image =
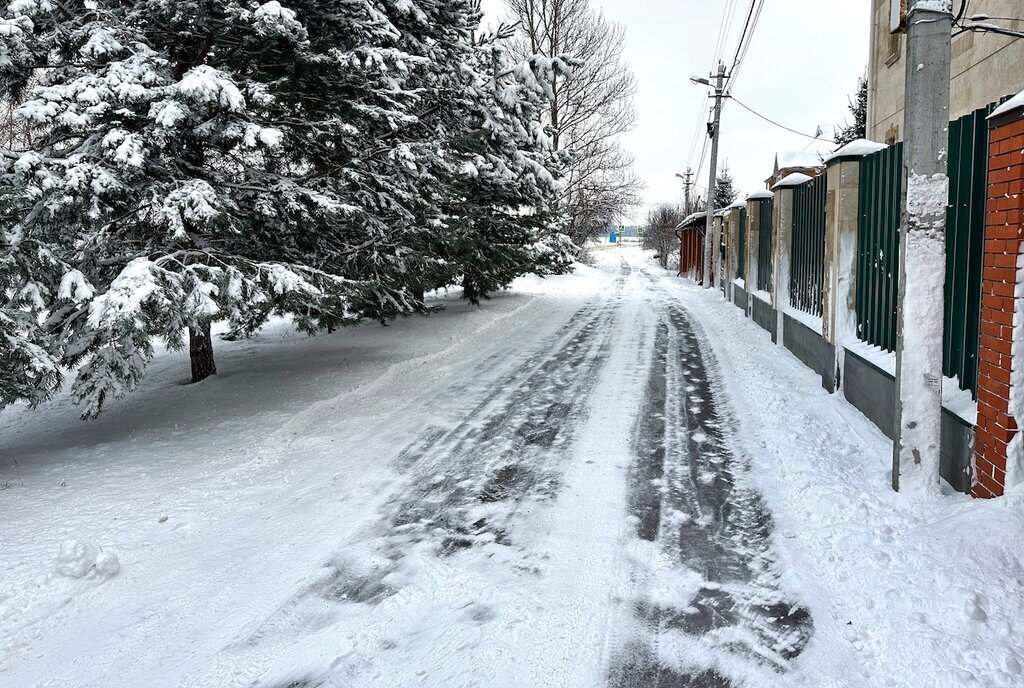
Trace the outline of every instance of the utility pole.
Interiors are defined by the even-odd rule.
[[[907,39],[904,132],[904,165],[900,237],[896,359],[896,438],[894,442],[892,482],[894,490],[915,491],[937,489],[939,484],[945,254],[945,221],[949,185],[947,169],[951,35],[952,16],[950,0],[910,0],[907,18]]]
[[[715,83],[714,108],[713,123],[709,124],[709,135],[711,139],[711,147],[709,181],[708,187],[704,255],[704,265],[702,285],[706,289],[715,286],[716,279],[712,279],[712,266],[718,263],[713,257],[717,258],[720,242],[720,238],[717,228],[713,230],[714,222],[717,166],[717,161],[723,90],[723,81],[725,77],[725,64],[719,60]]]
[[[688,216],[692,213],[691,197],[692,177],[693,176],[692,169],[688,167],[685,174],[683,175],[684,183],[685,207],[685,215]]]
[[[683,181],[684,187],[684,197],[685,201],[684,208],[684,213],[687,217],[692,213],[691,196],[691,189],[693,185],[692,176],[693,178],[693,171],[689,166],[684,174],[675,173],[675,176]]]

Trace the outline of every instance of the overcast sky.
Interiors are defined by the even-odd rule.
[[[646,183],[645,204],[681,200],[681,183],[673,174],[685,171],[696,127],[704,128],[708,112],[699,110],[705,90],[688,82],[691,75],[706,76],[710,70],[726,0],[591,0],[592,5],[626,27],[625,57],[639,81],[636,102],[639,117],[637,127],[624,140],[636,158],[636,170]],[[812,135],[820,124],[829,139],[834,125],[847,116],[847,103],[868,63],[870,0],[766,0],[751,45],[733,87],[734,94],[748,106],[789,127]],[[763,180],[771,173],[775,153],[803,149],[810,140],[777,128],[727,100],[723,112],[720,160],[726,160],[743,194],[764,187]],[[750,2],[735,0],[735,16],[725,50],[727,62],[731,60]],[[490,17],[502,10],[504,0],[483,0]],[[706,188],[707,161],[699,183]],[[693,165],[703,140],[698,138]],[[638,219],[646,213],[642,209],[636,213]]]

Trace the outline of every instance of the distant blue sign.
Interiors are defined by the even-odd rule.
[[[617,242],[617,235],[614,231],[609,234],[609,242],[613,244]]]

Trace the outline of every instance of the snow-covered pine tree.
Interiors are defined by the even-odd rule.
[[[721,171],[718,175],[715,188],[715,210],[726,208],[732,204],[736,199],[738,194],[735,188],[735,182],[728,165],[724,165]]]
[[[411,294],[460,279],[473,299],[529,270],[565,269],[568,256],[548,211],[553,166],[535,112],[561,59],[508,66],[493,48],[472,41],[481,14],[474,1],[294,0],[286,8],[274,0],[260,5],[229,1],[51,3],[47,0],[17,0],[5,10],[0,76],[4,97],[23,100],[18,112],[33,125],[36,146],[3,152],[5,243],[0,275],[7,302],[0,325],[10,351],[0,401],[46,399],[60,384],[58,364],[78,368],[71,392],[94,417],[106,398],[127,392],[141,379],[155,338],[192,349],[194,380],[215,372],[209,324],[224,319],[239,333],[253,332],[272,313],[290,313],[301,329],[331,328],[366,317],[384,319],[423,307]],[[22,90],[32,78],[39,80],[22,99]],[[483,160],[475,175],[465,162]]]
[[[362,112],[358,101],[349,105],[355,115],[396,123],[407,116],[399,108],[406,96],[402,83],[384,70],[388,64],[399,74],[401,56],[379,51],[357,56],[340,53],[339,42],[373,42],[386,28],[371,7],[337,31],[332,45],[314,44],[294,11],[273,0],[261,5],[229,1],[51,3],[47,0],[19,0],[8,6],[4,23],[16,40],[5,42],[0,71],[5,96],[12,97],[34,73],[39,76],[19,112],[37,128],[37,145],[30,151],[7,151],[4,160],[8,235],[22,246],[43,246],[60,268],[5,279],[5,292],[39,295],[18,305],[28,322],[47,316],[45,326],[66,365],[79,366],[71,392],[93,417],[108,397],[130,390],[141,377],[155,336],[182,347],[186,330],[192,345],[194,380],[215,372],[209,323],[227,318],[238,331],[252,331],[272,312],[291,313],[300,328],[312,330],[355,320],[368,298],[395,311],[406,309],[402,290],[388,282],[377,248],[392,239],[380,224],[353,220],[362,210],[352,203],[345,166],[326,172],[311,168],[296,151],[308,152],[313,125],[301,107],[320,97],[314,90],[294,98],[302,71],[338,63],[351,81],[373,72],[363,87],[385,103],[395,103],[390,112]],[[351,122],[325,122],[338,142],[356,128]],[[349,276],[339,268],[361,262],[371,267]]]
[[[438,249],[449,269],[446,278],[459,280],[464,297],[475,303],[525,273],[551,274],[568,270],[577,249],[560,230],[566,220],[554,208],[562,188],[557,179],[566,160],[566,153],[554,150],[542,124],[555,77],[569,75],[572,59],[565,57],[547,58],[539,55],[517,63],[505,49],[504,40],[513,34],[500,27],[495,33],[475,35],[466,64],[473,70],[464,72],[463,95],[449,115],[449,149],[446,156],[450,192],[445,204]]]
[[[848,109],[853,121],[849,122],[845,121],[836,129],[835,141],[837,148],[858,139],[866,138],[867,102],[867,79],[862,77],[858,81],[858,90],[855,98],[851,98],[848,105]]]

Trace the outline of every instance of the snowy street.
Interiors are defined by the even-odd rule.
[[[26,688],[181,686],[277,688],[452,686],[766,687],[1020,685],[1024,623],[1024,493],[982,503],[957,495],[909,498],[886,489],[892,445],[878,430],[722,298],[658,268],[647,251],[606,245],[572,275],[522,279],[478,308],[441,293],[439,313],[306,338],[280,319],[251,339],[217,341],[218,375],[186,386],[188,352],[160,352],[139,392],[113,402],[98,420],[83,422],[66,396],[33,412],[19,405],[0,416],[0,686]],[[117,553],[121,571],[111,576],[60,576],[55,563],[62,542],[70,539]]]

